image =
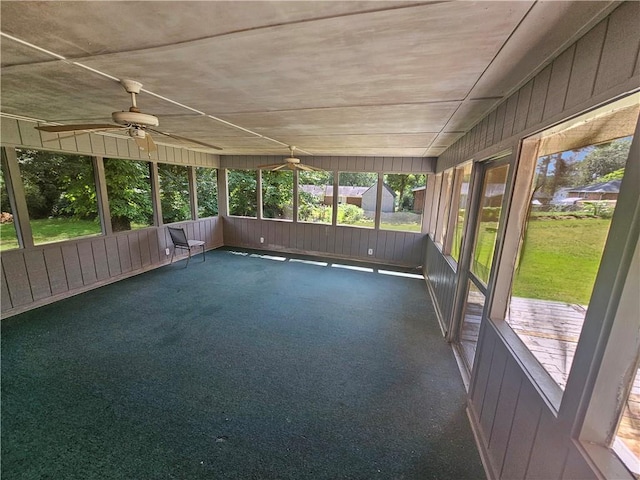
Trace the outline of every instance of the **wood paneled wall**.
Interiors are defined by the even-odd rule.
[[[364,261],[413,267],[421,266],[424,256],[424,235],[419,233],[378,230],[364,228],[289,222],[238,217],[223,217],[224,245],[314,255],[350,258]],[[373,249],[374,255],[368,255],[368,248]],[[260,243],[260,237],[264,238],[264,244]]]
[[[454,298],[456,291],[456,285],[457,277],[456,272],[451,265],[436,246],[430,236],[426,236],[425,255],[423,265],[429,290],[441,324],[444,330],[448,330],[454,306]]]
[[[171,258],[165,254],[165,248],[173,246],[165,227],[151,227],[146,229],[123,232],[109,236],[98,236],[43,245],[27,249],[7,250],[0,255],[1,271],[0,281],[1,309],[4,317],[57,300],[167,264]],[[183,223],[189,238],[206,241],[206,250],[222,246],[222,224],[218,216],[191,222]]]
[[[470,159],[481,160],[507,148],[516,150],[520,139],[640,87],[640,36],[636,25],[640,14],[640,2],[623,2],[616,10],[558,56],[521,88],[506,99],[470,131],[439,157],[436,170],[440,172]],[[483,319],[470,390],[469,411],[491,478],[516,479],[587,479],[600,478],[578,449],[572,438],[571,425],[560,421],[494,324]],[[453,281],[440,251],[429,241],[426,250],[425,273],[436,301],[442,310],[451,302]]]
[[[136,143],[131,139],[95,134],[86,134],[71,136],[67,134],[54,134],[40,131],[35,129],[35,123],[2,116],[0,124],[1,129],[0,138],[3,146],[14,146],[22,148],[31,148],[70,153],[127,159],[154,161],[177,164],[213,167],[218,167],[220,162],[219,156],[203,152],[173,147],[157,144],[158,150],[149,155],[139,149]]]
[[[413,173],[434,173],[436,162],[436,157],[365,157],[355,156],[333,157],[320,156],[308,157],[296,155],[303,163],[330,171],[355,172]],[[221,156],[221,168],[240,169],[256,169],[258,165],[271,164],[282,162],[288,156]]]
[[[438,158],[436,171],[440,172],[469,159],[481,160],[502,149],[513,145],[513,141],[538,131],[637,88],[640,83],[639,41],[637,24],[640,17],[640,2],[625,2],[561,54],[521,88],[511,95]]]

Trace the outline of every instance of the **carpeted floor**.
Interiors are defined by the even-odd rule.
[[[255,254],[219,250],[208,252],[206,263],[196,256],[185,270],[180,262],[2,321],[2,479],[479,479],[485,477],[465,411],[464,389],[451,349],[443,340],[423,280],[291,261],[280,261]]]

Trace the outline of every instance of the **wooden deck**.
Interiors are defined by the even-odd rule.
[[[507,322],[557,383],[564,389],[571,366],[586,312],[586,307],[558,302],[512,297]],[[637,374],[617,433],[619,438],[640,459],[640,369]]]
[[[507,322],[551,376],[564,390],[586,313],[586,308],[579,305],[572,305],[560,302],[512,297]],[[634,381],[618,430],[617,435],[625,445],[636,457],[640,458],[640,368]],[[468,366],[472,369],[484,301],[484,296],[478,292],[471,292],[468,297],[460,337],[460,344]]]

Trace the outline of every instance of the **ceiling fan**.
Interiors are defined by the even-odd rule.
[[[223,150],[220,147],[192,139],[161,131],[151,128],[160,125],[157,117],[153,115],[142,113],[136,104],[136,95],[140,93],[142,84],[134,80],[124,79],[120,82],[127,92],[131,94],[132,105],[128,111],[112,112],[112,120],[118,125],[108,124],[82,124],[60,125],[42,125],[34,127],[42,131],[54,133],[71,132],[94,132],[116,130],[124,131],[133,138],[141,150],[151,153],[157,150],[157,146],[149,132],[166,136],[177,140],[191,143],[217,150]]]
[[[267,165],[260,165],[256,168],[274,171],[278,171],[287,169],[293,171],[297,170],[306,171],[322,171],[323,169],[302,164],[299,158],[294,157],[295,146],[289,146],[290,152],[290,157],[286,158],[284,163],[273,164]]]

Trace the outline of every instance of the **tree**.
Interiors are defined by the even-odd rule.
[[[126,160],[120,159],[105,159],[104,167],[112,226],[113,231],[123,231],[132,229],[132,223],[141,224],[145,226],[153,225],[153,208],[152,204],[149,166],[148,162]]]
[[[218,199],[217,176],[217,169],[211,168],[199,167],[196,171],[197,194],[198,204],[198,216],[201,217],[214,216],[218,214]]]
[[[402,210],[413,210],[413,195],[411,195],[412,189],[426,185],[426,175],[422,174],[387,174],[385,177],[385,182],[397,195],[396,199],[398,208]]]
[[[230,170],[228,174],[229,206],[229,215],[256,217],[257,213],[257,172],[254,170]]]
[[[269,171],[262,171],[262,188],[263,216],[266,218],[290,218],[290,212],[292,211],[293,199],[293,172]],[[289,215],[286,213],[289,208]]]
[[[610,173],[624,168],[626,164],[631,144],[631,139],[628,137],[616,140],[606,144],[596,145],[592,151],[586,155],[584,159],[579,165],[579,181],[581,185],[587,185],[601,182],[603,177]]]
[[[35,219],[63,216],[85,219],[97,219],[98,211],[92,160],[88,157],[77,155],[70,155],[53,152],[23,149],[18,149],[17,154],[30,218]]]
[[[369,187],[377,182],[378,176],[376,173],[369,173],[361,172],[363,173],[351,172],[341,172],[339,175],[339,181],[341,186],[356,186]]]
[[[190,194],[187,167],[179,165],[159,164],[158,166],[160,187],[161,207],[162,211],[163,223],[171,223],[186,220],[191,218]]]

